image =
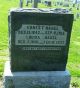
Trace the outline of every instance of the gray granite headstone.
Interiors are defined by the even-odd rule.
[[[13,9],[11,10],[8,18],[9,24],[9,33],[10,57],[10,61],[8,61],[5,65],[3,77],[3,80],[4,88],[69,88],[70,82],[71,77],[69,72],[65,69],[66,67],[68,56],[69,47],[71,32],[72,25],[73,19],[73,14],[69,13],[69,11],[65,9],[37,9],[33,8],[29,9],[25,9],[19,8],[21,9]]]
[[[47,0],[45,0],[44,3],[45,5],[50,6],[51,6],[51,1]]]
[[[73,14],[69,13],[67,10],[63,9],[33,9],[35,8],[29,9],[29,8],[27,9],[15,9],[10,11],[9,20],[9,36],[10,50],[10,54],[11,62],[10,60],[11,66],[11,70],[14,71],[58,71],[64,71],[66,67],[68,56],[69,47],[71,32],[72,25],[73,19]]]
[[[3,82],[4,84],[4,88],[69,88],[70,83],[70,79],[71,79],[69,71],[65,70],[67,71],[33,71],[27,72],[29,71],[21,72],[11,72],[10,65],[10,64],[8,61],[5,65],[4,74],[4,78]]]
[[[78,3],[77,8],[78,11],[80,9],[80,5]]]
[[[69,5],[70,4],[66,3],[62,6],[67,7],[69,7]]]
[[[29,0],[26,0],[26,6],[28,6],[29,2]]]
[[[51,6],[51,1],[48,1],[47,4],[47,6]]]
[[[23,0],[20,0],[20,8],[24,7],[23,6]]]
[[[76,16],[76,18],[79,18],[80,17],[80,13],[77,13]]]
[[[32,0],[32,6],[33,8],[37,8],[38,6],[38,0]]]

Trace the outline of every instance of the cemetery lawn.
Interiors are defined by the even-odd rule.
[[[75,22],[74,20],[72,31],[70,45],[69,53],[68,58],[67,68],[71,73],[72,79],[72,83],[71,81],[72,86],[75,86],[75,88],[80,88],[80,17],[78,20],[77,18]],[[1,2],[0,7],[0,77],[2,76],[4,68],[4,64],[6,60],[8,60],[9,55],[8,50],[9,46],[8,48],[8,13],[9,9],[15,7],[19,7],[19,0],[4,0],[2,1],[0,0],[0,4]],[[77,9],[73,8],[73,13],[77,14],[75,13],[80,12],[80,10],[75,10]],[[45,8],[48,6],[46,6],[39,4],[39,7]],[[31,4],[29,4],[29,7],[31,7]],[[48,8],[52,8],[54,7],[50,7]]]

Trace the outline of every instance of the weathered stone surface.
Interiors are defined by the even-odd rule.
[[[42,71],[51,71],[55,70],[56,71],[65,70],[68,57],[68,53],[70,40],[71,31],[73,19],[73,14],[68,13],[68,11],[64,9],[31,9],[27,8],[29,9],[17,9],[10,11],[9,22],[9,31],[10,49],[11,66],[11,70],[14,71],[31,71],[35,70]]]
[[[70,75],[68,71],[33,71],[27,72],[29,71],[23,72],[11,72],[10,67],[10,65],[8,61],[5,66],[4,75],[4,88],[69,88],[70,80]]]

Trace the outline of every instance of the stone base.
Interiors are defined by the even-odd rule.
[[[71,79],[69,72],[67,71],[32,71],[28,72],[30,71],[22,72],[11,72],[10,68],[10,64],[8,61],[5,66],[4,75],[4,88],[69,88],[70,82],[70,77]]]

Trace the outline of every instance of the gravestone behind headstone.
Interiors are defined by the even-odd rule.
[[[32,0],[32,6],[33,8],[37,8],[38,6],[38,0]]]
[[[47,1],[44,1],[44,4],[47,5]]]
[[[41,3],[41,0],[38,0],[38,3]]]
[[[26,0],[26,6],[28,6],[29,2],[29,0]]]
[[[47,0],[45,0],[44,3],[45,5],[50,6],[51,6],[51,1]]]
[[[79,3],[77,6],[77,10],[79,10],[80,8]]]
[[[26,9],[20,10],[22,9],[18,9],[14,10],[11,10],[9,18],[9,31],[10,37],[9,35],[10,45],[10,50],[11,66],[11,70],[14,71],[25,71],[32,70],[30,71],[36,70],[40,71],[45,70],[43,71],[61,70],[65,70],[68,57],[68,53],[70,40],[71,31],[73,18],[73,14],[71,14],[64,10],[60,9],[61,10],[55,9],[57,10],[51,9]]]
[[[56,1],[57,5],[61,5],[60,4],[59,0],[57,3]]]
[[[23,0],[20,0],[20,8],[24,7],[23,6]]]
[[[60,2],[60,5],[63,5],[63,2]]]
[[[48,1],[47,4],[47,6],[51,6],[51,1]]]
[[[75,7],[75,4],[73,2],[73,7]]]
[[[79,18],[80,17],[80,13],[77,13],[76,16],[76,18]]]
[[[72,8],[69,8],[69,11],[72,11]]]
[[[62,6],[67,7],[69,7],[69,5],[70,4],[66,3]]]

